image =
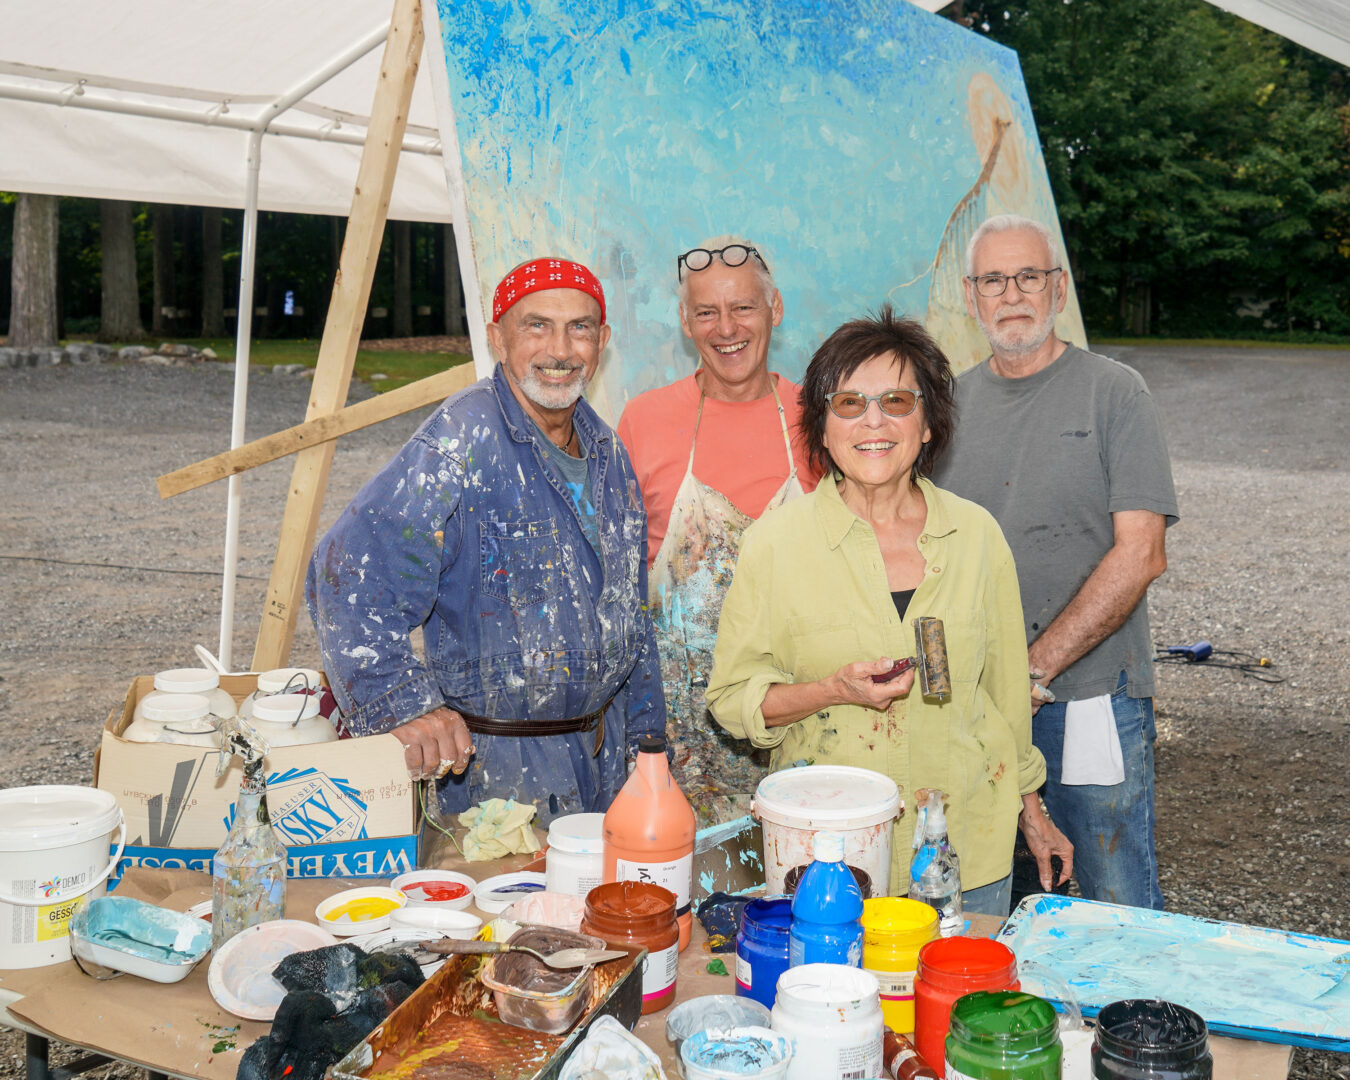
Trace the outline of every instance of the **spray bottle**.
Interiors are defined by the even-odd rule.
[[[212,942],[215,949],[243,930],[259,923],[284,917],[287,854],[272,828],[266,802],[265,757],[269,747],[254,733],[232,718],[221,726],[222,749],[215,775],[223,775],[236,755],[241,758],[243,773],[230,831],[212,860]]]
[[[944,937],[959,934],[964,927],[958,854],[949,845],[943,801],[944,793],[937,789],[929,789],[921,794],[913,843],[914,852],[910,866],[909,898],[929,904],[939,913],[939,933]]]

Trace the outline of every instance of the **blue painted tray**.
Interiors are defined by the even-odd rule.
[[[1015,952],[1020,964],[1039,963],[1066,980],[1077,995],[1083,1014],[1091,1016],[1111,1002],[1128,998],[1160,998],[1187,1006],[1203,1016],[1212,1032],[1242,1038],[1327,1050],[1350,1051],[1350,942],[1059,896],[1035,895],[1024,898],[996,937]]]

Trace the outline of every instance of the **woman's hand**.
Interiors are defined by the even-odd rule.
[[[912,668],[887,681],[876,683],[872,676],[885,674],[893,668],[895,662],[885,658],[875,661],[861,661],[845,665],[839,669],[831,679],[834,686],[834,694],[839,704],[853,704],[880,710],[886,710],[894,700],[909,695],[916,674]]]
[[[459,712],[440,706],[418,718],[392,729],[391,733],[405,746],[405,762],[412,780],[440,778],[452,770],[457,774],[464,772],[473,753],[472,736]]]
[[[1060,885],[1069,880],[1073,869],[1073,845],[1045,814],[1038,795],[1031,793],[1023,797],[1023,806],[1018,823],[1024,835],[1029,849],[1036,859],[1041,887],[1048,893],[1054,885]],[[1055,855],[1061,856],[1062,864],[1059,879],[1052,884],[1053,873],[1051,859]]]
[[[906,696],[912,687],[915,673],[910,669],[885,682],[874,682],[872,676],[886,673],[894,667],[894,661],[883,659],[875,661],[861,661],[843,666],[835,674],[813,682],[800,684],[778,683],[768,687],[761,709],[766,727],[782,727],[837,705],[846,704],[858,705],[884,711],[898,698]]]

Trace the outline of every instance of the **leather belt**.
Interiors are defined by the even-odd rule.
[[[598,756],[604,740],[604,709],[582,717],[558,720],[538,720],[486,718],[460,713],[470,733],[512,737],[553,736],[595,730],[595,736],[592,754]]]

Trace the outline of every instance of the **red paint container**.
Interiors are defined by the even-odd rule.
[[[657,1012],[674,1002],[680,934],[676,918],[676,897],[670,890],[646,882],[620,881],[596,886],[587,894],[581,932],[597,936],[611,943],[644,946],[648,949],[642,972],[643,1014]]]
[[[928,1062],[945,1062],[945,1044],[953,1005],[962,995],[983,990],[1017,990],[1021,988],[1017,976],[1015,955],[1008,947],[992,939],[955,936],[930,941],[920,949],[914,989],[915,999],[915,1043],[920,1055]]]

